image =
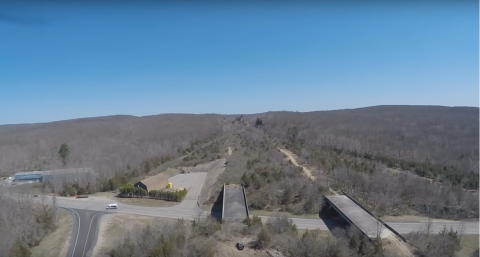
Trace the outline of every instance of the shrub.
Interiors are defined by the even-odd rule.
[[[142,188],[136,187],[130,184],[127,184],[119,188],[120,192],[120,195],[123,196],[140,196],[140,197],[149,195],[148,194],[147,191]]]
[[[172,191],[156,190],[152,190],[148,192],[148,195],[152,198],[162,200],[172,201],[181,202],[185,197],[187,193],[187,189],[183,189],[183,190]]]
[[[10,251],[9,256],[14,257],[29,257],[32,255],[30,250],[28,246],[23,242],[19,240],[16,240],[10,249]]]

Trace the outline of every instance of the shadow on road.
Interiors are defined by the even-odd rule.
[[[218,220],[219,221],[221,221],[222,217],[223,198],[223,189],[222,189],[217,197],[216,201],[214,203],[211,210],[211,216]]]

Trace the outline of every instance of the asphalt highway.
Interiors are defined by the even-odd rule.
[[[72,236],[70,242],[70,247],[68,252],[67,257],[82,257],[89,256],[97,240],[98,220],[103,214],[103,212],[87,210],[68,208],[62,207],[65,209],[71,211],[74,218],[74,223],[72,229]]]
[[[112,200],[101,197],[92,196],[88,198],[78,199],[71,197],[56,197],[56,202],[58,207],[69,209],[76,215],[75,224],[72,231],[72,239],[68,257],[88,257],[88,254],[96,242],[98,218],[103,214],[108,213],[123,213],[128,214],[167,218],[191,220],[210,215],[210,213],[199,208],[197,200],[184,200],[180,204],[170,207],[147,207],[118,204],[118,209],[106,209],[107,205],[113,203]],[[460,231],[463,225],[465,234],[479,234],[479,222],[464,222],[452,221],[444,222],[434,221],[431,228],[433,232],[438,232],[445,226],[448,228],[452,228]],[[291,218],[296,225],[298,229],[317,229],[326,230],[330,227],[324,222],[330,223],[319,218],[315,219]],[[425,228],[425,223],[421,222],[387,222],[387,224],[401,234],[405,234]],[[30,198],[36,202],[53,203],[51,196]],[[266,222],[269,216],[261,216],[262,220]],[[10,197],[20,197],[20,194],[10,194]],[[193,195],[189,198],[187,193],[187,199],[195,199]]]
[[[114,212],[137,215],[177,219],[182,218],[188,220],[192,220],[200,215],[203,217],[208,216],[210,213],[199,208],[194,200],[186,200],[179,204],[171,207],[149,207],[135,206],[123,204],[118,204],[118,209],[106,210],[106,206],[113,202],[102,199],[97,199],[94,197],[83,199],[57,197],[57,202],[62,207],[95,211]],[[470,222],[448,221],[449,222],[434,221],[431,228],[433,232],[437,232],[441,230],[445,224],[449,228],[460,230],[463,223],[465,227],[465,234],[479,234],[479,222]],[[327,230],[328,228],[324,221],[320,218],[316,219],[300,218],[291,218],[296,225],[298,229],[316,229]],[[406,234],[410,232],[425,228],[425,222],[385,222],[390,226],[402,234]],[[266,216],[260,216],[264,222],[270,217]]]
[[[198,219],[198,216],[205,217],[211,214],[209,212],[202,210],[198,206],[197,201],[193,200],[185,200],[180,204],[170,207],[151,207],[135,206],[123,204],[118,204],[118,209],[114,209],[106,210],[106,206],[112,202],[112,200],[104,199],[95,197],[91,197],[82,199],[76,199],[72,197],[57,197],[56,201],[59,207],[68,208],[78,210],[87,210],[108,213],[121,213],[146,216],[189,220]],[[441,221],[433,221],[431,229],[435,232],[440,231],[444,226],[455,229],[460,230],[463,224],[465,228],[464,234],[479,234],[479,222]],[[328,227],[322,219],[300,218],[291,218],[296,225],[298,229],[316,229],[327,230]],[[425,228],[425,222],[385,222],[390,226],[401,234],[405,234]],[[51,196],[46,196],[45,202],[52,202]],[[264,222],[270,217],[266,216],[260,216]],[[41,197],[32,199],[41,203]]]

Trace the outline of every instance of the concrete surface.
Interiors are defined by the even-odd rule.
[[[91,255],[91,252],[97,240],[98,224],[98,219],[103,213],[99,211],[93,211],[78,209],[68,208],[64,209],[71,211],[74,218],[74,221],[72,231],[72,236],[70,241],[70,245],[67,257],[86,257]]]
[[[188,193],[184,199],[181,203],[169,208],[176,208],[180,210],[190,210],[198,208],[197,202],[199,197],[206,178],[208,173],[206,172],[191,172],[193,173],[179,174],[168,179],[170,183],[171,182],[174,187],[182,187],[188,189]]]
[[[383,226],[377,219],[372,216],[351,200],[345,195],[332,195],[324,197],[330,202],[332,207],[336,210],[350,222],[361,230],[365,234],[370,238],[373,239],[380,235],[380,237],[384,238],[388,236],[392,233],[389,229]]]
[[[242,222],[247,216],[247,209],[246,209],[242,186],[225,185],[225,195],[224,204],[225,202],[224,211],[224,217],[221,217],[227,222]]]

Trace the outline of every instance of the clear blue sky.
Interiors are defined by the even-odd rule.
[[[148,2],[137,4],[83,4],[61,5],[53,1],[43,5],[0,3],[0,124],[47,122],[57,120],[120,114],[127,114],[140,116],[164,113],[254,113],[279,110],[306,111],[338,109],[390,104],[464,106],[479,106],[479,32],[478,1],[418,2],[383,4],[376,2],[362,5],[344,2],[334,5],[301,2],[297,4],[221,4],[214,2],[177,5]]]

